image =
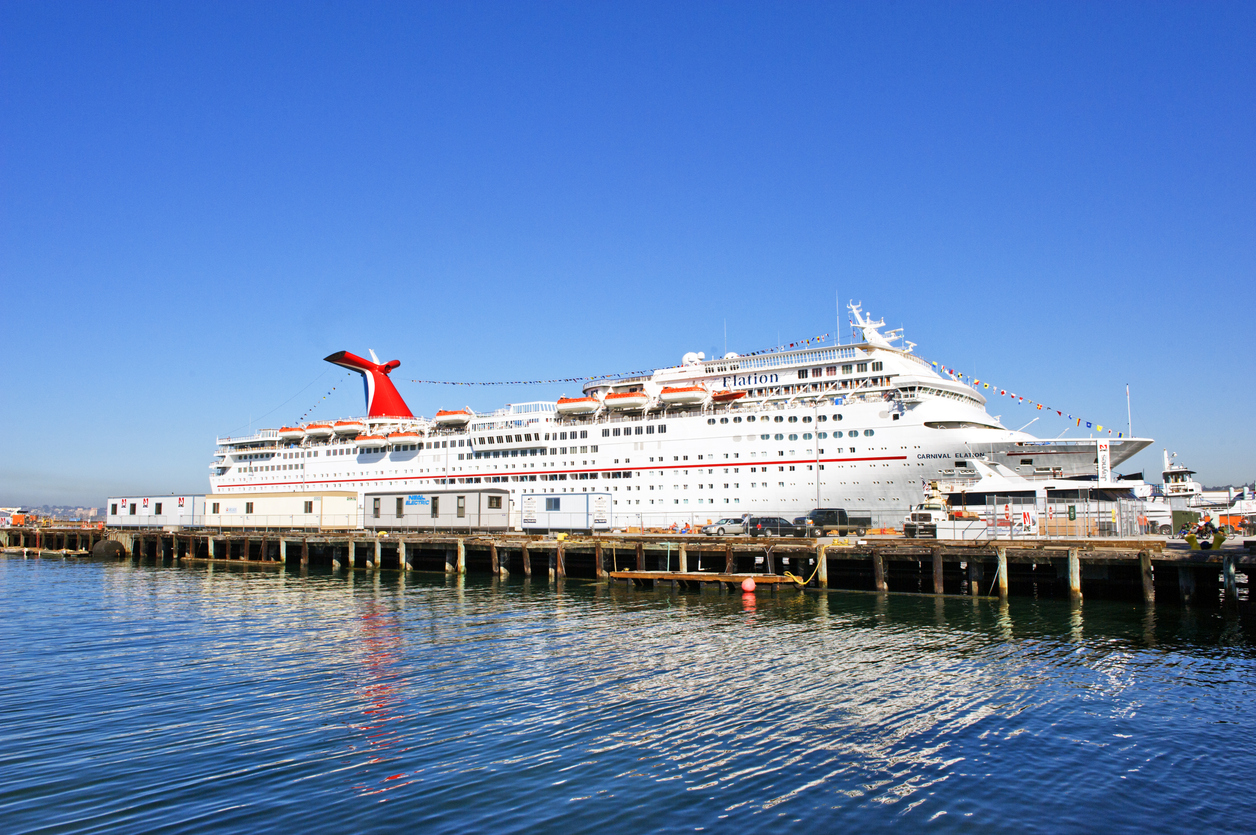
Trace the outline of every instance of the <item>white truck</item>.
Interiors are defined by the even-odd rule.
[[[913,508],[904,521],[904,536],[908,538],[925,538],[951,540],[975,540],[989,538],[990,534],[988,523],[973,513],[952,508],[947,503],[945,497],[935,490],[925,501]]]

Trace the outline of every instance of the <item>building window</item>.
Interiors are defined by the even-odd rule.
[[[545,509],[548,513],[560,510],[560,497],[547,497],[545,500]]]
[[[403,518],[404,514],[404,497],[397,497],[395,501],[395,514],[396,518]],[[308,508],[313,502],[307,502],[307,513],[311,511]]]
[[[488,496],[488,509],[501,509],[502,505],[502,496]]]
[[[439,496],[433,496],[431,500],[431,510],[430,514],[432,518],[436,519],[439,515]]]
[[[216,502],[212,504],[212,514],[219,514],[220,510],[220,505]]]
[[[313,511],[313,501],[304,501],[304,514],[311,514]]]
[[[254,511],[254,502],[245,502],[245,514],[252,514]]]
[[[377,519],[381,517],[381,499],[377,497],[373,499],[373,504],[372,508],[373,512],[373,518]]]
[[[117,515],[118,511],[117,510],[118,505],[114,502],[111,506],[110,515]]]
[[[466,514],[466,500],[465,496],[457,496],[457,518],[465,518]]]
[[[158,501],[155,505],[155,509],[154,511],[155,515],[162,515],[162,503]]]

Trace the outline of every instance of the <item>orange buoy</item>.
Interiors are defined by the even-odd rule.
[[[754,579],[747,577],[741,585],[743,592],[752,593],[755,591],[756,585]]]

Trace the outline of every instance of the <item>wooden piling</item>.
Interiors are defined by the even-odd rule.
[[[409,570],[414,570],[409,558],[409,554],[406,541],[403,539],[398,539],[398,565],[400,569]]]
[[[557,546],[555,564],[557,578],[561,579],[566,577],[565,558],[565,551],[566,541],[560,541]],[[638,544],[639,554],[643,549],[643,545]],[[643,560],[643,557],[638,558]]]
[[[379,568],[382,564],[382,543],[377,537],[374,543],[374,549],[373,560],[368,560],[368,568]]]
[[[302,537],[302,543],[300,563],[302,567],[309,567],[309,547],[308,538]]]
[[[641,571],[645,570],[644,544],[641,541],[636,544],[636,570]]]
[[[827,546],[817,541],[816,546],[816,555],[817,563],[816,576],[819,587],[824,588],[828,588]]]
[[[279,541],[279,558],[280,562],[286,564],[287,557],[286,552],[287,541],[286,538],[281,537]]]
[[[686,545],[683,542],[678,545],[678,567],[680,572],[685,573],[689,571]]]
[[[460,537],[457,541],[457,556],[456,573],[463,576],[466,572],[466,559],[465,540]]]
[[[1007,600],[1009,593],[1009,585],[1007,555],[1005,547],[1001,546],[996,548],[997,560],[997,581],[998,595],[1001,600]]]
[[[736,563],[731,544],[726,544],[725,549],[725,574],[731,574],[736,573]]]
[[[1070,597],[1074,600],[1082,600],[1081,579],[1081,574],[1079,552],[1078,548],[1070,548],[1068,551],[1068,580]]]
[[[525,541],[521,546],[521,555],[525,577],[531,577],[532,573],[532,569],[529,551],[529,543]]]
[[[1139,559],[1143,598],[1146,603],[1154,603],[1155,599],[1155,591],[1153,570],[1149,551],[1142,551],[1138,553]]]
[[[940,595],[944,593],[944,580],[942,548],[934,548],[931,550],[932,560],[932,569],[933,593]]]
[[[594,552],[595,574],[596,578],[600,580],[605,578],[606,574],[605,567],[603,563],[603,550],[601,542],[596,542],[594,548]]]
[[[982,592],[982,584],[984,571],[982,561],[978,558],[970,557],[967,562],[967,567],[968,589],[969,595],[975,598],[980,596]]]
[[[1192,567],[1185,565],[1179,565],[1177,569],[1178,573],[1179,590],[1181,601],[1183,605],[1191,605],[1194,601],[1196,589],[1196,580],[1195,573]]]
[[[873,550],[872,555],[874,589],[879,592],[888,592],[888,587],[885,570],[884,558],[881,552],[877,550]]]
[[[494,575],[498,575],[500,572],[500,568],[499,557],[496,544],[490,544],[489,548],[490,552],[490,567],[491,571]]]
[[[350,538],[347,542],[347,566],[351,569],[355,567],[356,551],[356,541]]]
[[[1224,582],[1224,597],[1227,602],[1237,602],[1238,598],[1237,589],[1235,555],[1232,553],[1227,553],[1223,555],[1222,567]]]

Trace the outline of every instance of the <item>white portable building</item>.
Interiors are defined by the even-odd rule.
[[[273,492],[209,494],[205,498],[204,525],[213,528],[341,530],[359,528],[360,513],[357,493],[353,491],[305,491],[301,492]]]
[[[510,491],[502,488],[470,488],[433,490],[418,492],[384,492],[367,494],[364,498],[362,526],[369,529],[441,530],[504,530],[508,527],[510,510]]]
[[[156,496],[111,497],[107,500],[106,526],[124,528],[180,528],[200,525],[204,512],[206,498],[202,495],[164,495]]]
[[[610,493],[542,494],[525,493],[521,497],[521,525],[524,530],[609,530],[612,526],[612,503]]]

